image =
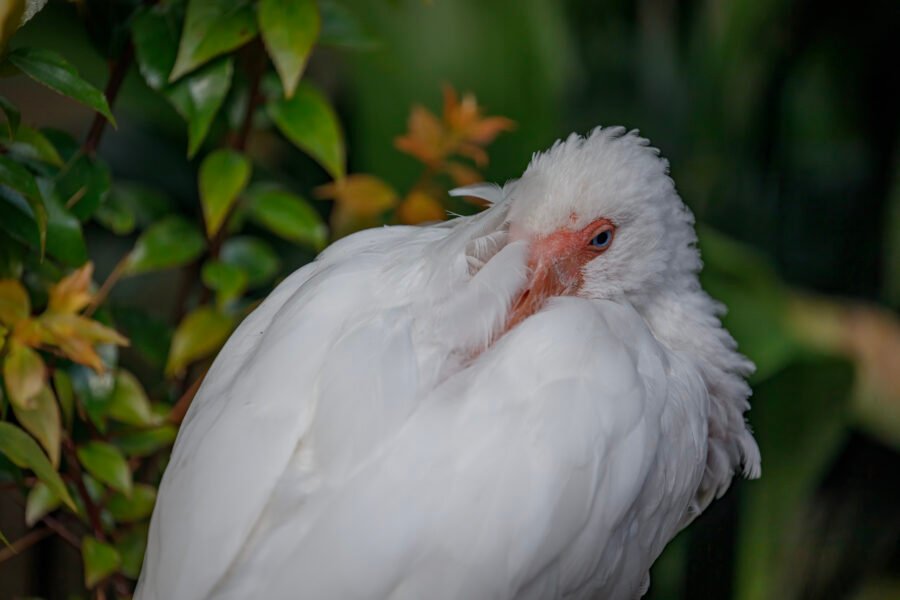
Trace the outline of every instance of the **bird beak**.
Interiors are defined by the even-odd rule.
[[[507,329],[510,329],[542,308],[547,299],[558,296],[571,295],[577,292],[582,282],[581,268],[583,263],[579,259],[579,254],[574,246],[581,243],[581,236],[572,231],[560,231],[542,238],[530,241],[528,266],[530,271],[530,280],[511,308]]]

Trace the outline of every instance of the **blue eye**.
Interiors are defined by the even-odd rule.
[[[596,249],[603,250],[607,249],[611,243],[613,237],[611,231],[606,228],[598,233],[592,239],[590,243],[592,247]]]

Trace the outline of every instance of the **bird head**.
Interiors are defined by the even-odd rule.
[[[623,128],[597,128],[585,137],[575,134],[534,156],[522,177],[506,186],[504,193],[509,203],[509,241],[527,241],[530,281],[512,308],[509,325],[513,326],[539,309],[549,297],[570,295],[596,299],[626,298],[638,306],[662,289],[669,291],[696,286],[700,262],[694,242],[693,216],[680,199],[668,174],[668,162],[635,131],[628,132]]]

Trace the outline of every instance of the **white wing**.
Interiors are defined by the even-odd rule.
[[[446,367],[446,356],[464,357],[471,348],[485,343],[500,324],[509,302],[526,278],[523,247],[509,243],[476,277],[469,276],[469,261],[483,262],[500,245],[492,243],[505,217],[505,206],[497,206],[475,217],[456,220],[453,225],[424,228],[393,227],[363,232],[333,245],[320,259],[289,277],[235,332],[212,366],[183,424],[159,492],[137,595],[138,599],[207,598],[252,534],[279,481],[299,447],[314,445],[322,460],[298,482],[312,491],[318,480],[350,469],[401,424],[414,407],[422,389],[430,389]],[[462,318],[461,310],[477,304],[483,317],[468,328],[435,327],[435,322]]]
[[[354,470],[320,483],[315,494],[304,493],[303,476],[317,460],[333,460],[324,450],[298,451],[286,476],[280,480],[254,534],[213,594],[220,599],[250,598],[532,598],[636,596],[652,562],[677,529],[700,478],[705,460],[705,394],[697,374],[670,362],[637,313],[628,306],[568,298],[555,300],[543,311],[523,322],[467,367],[443,381],[416,406],[394,438],[361,461]],[[354,447],[356,435],[369,436],[363,425],[341,441]],[[377,362],[363,376],[377,382],[376,369],[393,367]],[[363,402],[372,385],[359,384],[355,392]]]

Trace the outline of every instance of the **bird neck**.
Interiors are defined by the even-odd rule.
[[[716,495],[723,492],[730,482],[733,471],[743,466],[744,475],[753,477],[759,474],[759,451],[742,414],[748,410],[751,391],[746,379],[754,370],[754,364],[738,352],[736,342],[722,326],[718,316],[724,312],[723,307],[707,295],[695,280],[687,289],[668,290],[637,306],[657,339],[672,352],[680,355],[696,368],[707,388],[709,397],[708,421],[709,439],[706,474],[698,492],[699,503],[704,506]]]

